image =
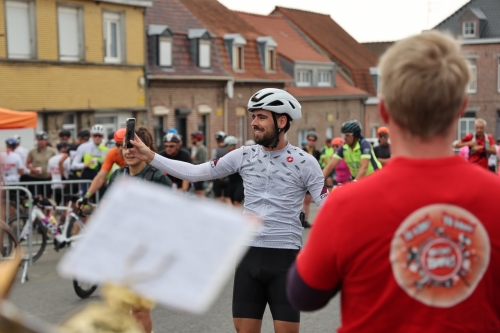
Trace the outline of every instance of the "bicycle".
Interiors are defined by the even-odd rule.
[[[48,239],[48,232],[54,236],[55,244],[55,250],[57,251],[67,245],[81,237],[81,235],[73,235],[73,231],[75,222],[82,231],[85,227],[80,215],[75,212],[72,201],[68,202],[68,206],[52,206],[48,200],[44,198],[35,198],[33,202],[31,217],[27,214],[22,214],[11,217],[8,221],[8,225],[11,231],[13,231],[22,246],[26,248],[24,252],[28,254],[28,237],[33,225],[32,242],[32,257],[33,262],[37,261],[41,256],[45,250]],[[60,225],[52,214],[46,215],[42,210],[66,210],[61,219],[64,218],[64,222]]]
[[[0,220],[0,261],[9,260],[14,249],[19,248],[17,239],[8,226],[4,221]]]

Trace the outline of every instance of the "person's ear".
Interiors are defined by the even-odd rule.
[[[379,100],[378,107],[379,114],[383,122],[386,124],[388,123],[390,117],[385,104],[385,101],[382,96],[379,96]]]
[[[278,118],[278,128],[281,130],[283,130],[286,125],[287,119],[286,115],[283,115]]]

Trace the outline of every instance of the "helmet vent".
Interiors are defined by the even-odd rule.
[[[257,95],[254,95],[254,97],[252,99],[253,102],[258,102],[267,97],[268,96],[272,95],[273,93],[272,91],[271,93],[265,94],[259,98],[257,98]]]
[[[261,107],[264,103],[259,103],[254,105],[253,104],[253,108]]]
[[[295,108],[295,107],[293,103],[289,101],[289,103],[294,110]]]
[[[282,106],[284,105],[283,102],[279,100],[276,100],[268,104],[266,105],[268,106]]]

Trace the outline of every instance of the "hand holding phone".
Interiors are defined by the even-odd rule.
[[[126,123],[126,133],[125,138],[124,147],[129,148],[129,149],[135,147],[129,142],[132,140],[134,140],[135,130],[135,125],[136,119],[134,118],[127,118]]]

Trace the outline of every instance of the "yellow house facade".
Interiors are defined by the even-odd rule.
[[[49,132],[50,139],[55,140],[60,129],[68,129],[74,133],[83,128],[89,128],[96,123],[102,123],[109,133],[124,125],[127,117],[136,117],[139,124],[146,122],[144,67],[146,55],[145,46],[144,14],[146,8],[152,5],[151,1],[139,0],[0,0],[0,107],[12,109],[37,111],[39,115],[39,128]]]

